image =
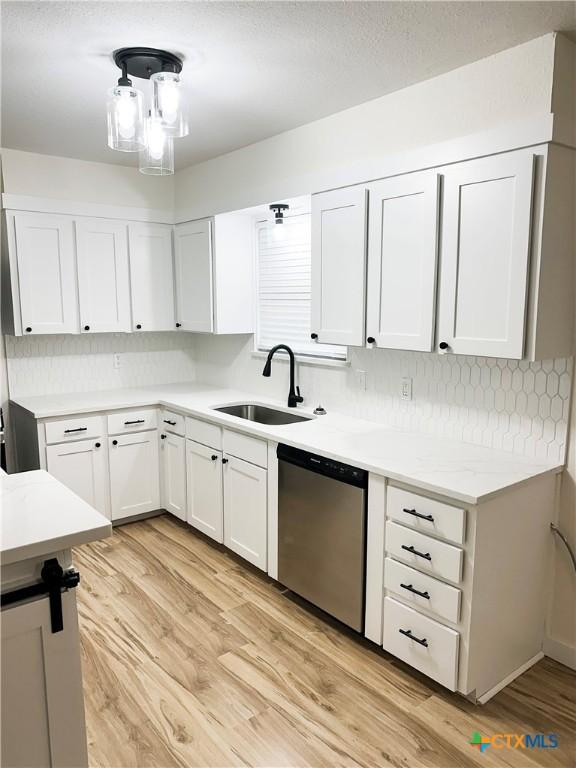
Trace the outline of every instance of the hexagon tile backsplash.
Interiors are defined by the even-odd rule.
[[[572,358],[535,362],[383,350],[349,349],[350,365],[346,367],[299,366],[298,379],[307,406],[321,402],[325,407],[374,421],[558,462],[565,461],[573,369]],[[252,356],[253,344],[251,337],[225,337],[170,333],[141,334],[96,334],[88,336],[6,337],[6,351],[11,397],[96,390],[198,380],[282,398],[286,395],[287,371],[278,370],[270,380],[261,378],[263,359]],[[411,377],[414,397],[410,402],[400,399],[400,378]],[[356,370],[367,371],[367,389],[359,389]],[[118,369],[113,368],[113,353],[123,354],[123,365]]]

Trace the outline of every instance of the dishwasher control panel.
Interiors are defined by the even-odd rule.
[[[277,450],[278,460],[287,462],[358,487],[367,488],[368,472],[353,466],[279,443]]]

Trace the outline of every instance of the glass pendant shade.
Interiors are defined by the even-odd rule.
[[[179,75],[174,72],[163,72],[154,73],[150,78],[153,84],[153,114],[161,121],[167,136],[174,138],[182,137],[188,135],[188,122],[182,106],[181,89],[181,83]]]
[[[139,166],[140,172],[150,175],[170,175],[174,173],[174,158],[173,141],[171,137],[166,135],[163,125],[157,117],[150,115],[146,121],[146,125],[145,148],[140,152],[139,161]]]
[[[141,92],[131,86],[119,85],[109,90],[107,107],[108,127],[108,146],[115,150],[133,152],[142,150],[145,145],[143,111],[143,101]]]

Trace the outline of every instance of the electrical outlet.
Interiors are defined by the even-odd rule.
[[[114,353],[113,356],[113,367],[114,369],[118,369],[122,367],[122,355],[119,353]]]
[[[356,387],[361,390],[367,390],[367,372],[364,370],[359,370],[357,369],[354,371]]]
[[[412,400],[412,378],[408,377],[403,377],[401,380],[401,400]]]

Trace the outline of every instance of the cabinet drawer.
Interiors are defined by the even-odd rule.
[[[162,410],[160,413],[160,423],[159,425],[161,429],[178,435],[185,436],[185,417],[181,415],[168,410]]]
[[[108,430],[109,434],[121,434],[153,429],[157,428],[157,413],[156,409],[141,409],[143,410],[120,411],[108,415]]]
[[[186,417],[186,437],[199,443],[216,449],[221,451],[222,445],[222,431],[220,427],[211,423],[190,417]]]
[[[459,633],[386,596],[384,603],[384,623],[383,648],[454,692],[457,684]]]
[[[419,569],[439,576],[455,583],[459,583],[462,575],[463,550],[455,546],[443,542],[390,521],[386,525],[386,534],[385,543],[387,553]]]
[[[390,558],[386,558],[385,562],[384,577],[385,588],[416,608],[421,607],[453,623],[457,623],[459,619],[461,594],[460,590]]]
[[[266,441],[225,429],[223,436],[223,448],[224,452],[256,465],[267,468],[267,454],[268,450]]]
[[[45,423],[46,442],[47,444],[102,436],[105,432],[104,416],[92,415],[94,416],[78,416],[71,418]]]
[[[429,533],[460,544],[464,543],[465,537],[465,510],[420,495],[412,492],[389,486],[387,493],[387,517],[425,533]]]

